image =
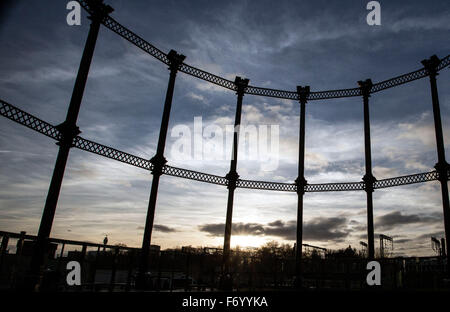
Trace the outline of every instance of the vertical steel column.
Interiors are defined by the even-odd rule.
[[[125,291],[129,291],[131,287],[131,283],[133,270],[135,253],[135,250],[131,249],[132,250],[128,250],[128,269],[126,285]]]
[[[7,250],[7,249],[9,242],[9,235],[5,234],[2,238],[2,241],[0,249],[0,274],[1,274],[3,270],[3,266],[4,260]]]
[[[60,254],[60,258],[64,257],[63,256],[65,246],[65,242],[64,244],[63,242]]]
[[[443,135],[439,101],[437,88],[436,77],[438,75],[437,68],[441,61],[435,54],[428,59],[421,61],[429,75],[431,90],[434,121],[438,161],[435,167],[439,175],[439,180],[441,184],[442,201],[443,205],[444,224],[446,240],[447,251],[449,251],[450,219],[449,194],[448,187],[448,182],[450,166],[446,161]],[[450,257],[447,257],[447,274],[450,274]]]
[[[81,283],[82,285],[87,282],[86,279],[86,272],[84,264],[86,256],[87,249],[87,245],[83,243],[81,252],[79,256],[79,262],[81,270]],[[82,290],[82,286],[80,285],[78,286],[77,287],[80,292]]]
[[[140,288],[143,286],[145,275],[147,271],[148,265],[152,231],[154,219],[159,181],[160,176],[162,175],[163,167],[167,161],[164,156],[164,152],[172,102],[174,90],[176,75],[186,56],[179,54],[172,49],[168,54],[170,75],[166,95],[163,113],[158,142],[156,155],[150,160],[153,165],[153,169],[152,172],[153,176],[150,196],[143,239],[139,266],[139,270],[137,282],[137,286]]]
[[[22,266],[22,253],[23,249],[24,241],[26,237],[26,232],[21,230],[19,238],[16,244],[16,255],[14,263],[12,268],[12,272],[11,277],[12,275],[12,281],[11,288],[15,288],[16,286],[20,287],[20,283],[18,286],[17,283],[16,285],[18,272]]]
[[[372,194],[374,190],[373,185],[376,180],[372,173],[371,149],[370,128],[369,107],[369,103],[370,91],[372,87],[372,81],[368,79],[364,81],[358,81],[361,91],[363,97],[364,107],[364,119],[365,163],[365,174],[363,178],[365,185],[365,189],[367,197],[367,219],[368,253],[368,259],[374,259],[375,254],[374,241],[374,234],[373,211],[373,201]]]
[[[300,108],[299,141],[298,176],[295,181],[297,188],[297,194],[298,198],[297,205],[297,225],[296,248],[296,287],[302,287],[302,250],[303,242],[302,238],[303,222],[303,198],[307,182],[304,176],[304,167],[305,145],[305,123],[306,105],[310,90],[309,86],[302,87],[297,85],[297,92],[299,96]]]
[[[99,246],[98,246],[95,258],[91,267],[90,268],[90,277],[89,281],[93,286],[95,283],[96,272],[97,270],[98,260],[100,252],[101,247]],[[94,289],[94,285],[93,288],[91,289]]]
[[[109,292],[112,292],[114,289],[115,281],[116,277],[117,265],[118,259],[117,259],[119,255],[120,249],[119,247],[115,247],[114,250],[112,262],[112,266],[110,280],[109,288]]]
[[[384,258],[384,249],[383,240],[383,236],[380,235],[379,238],[380,248],[379,246],[380,250],[380,258]]]
[[[88,245],[84,244],[82,246],[81,254],[80,252],[80,257],[79,261],[81,266],[83,266],[86,256],[87,250],[87,246]]]
[[[87,245],[85,244],[83,244],[80,256],[80,260],[79,261],[82,272],[81,275],[82,283],[85,283],[86,281],[86,277],[87,277],[86,273],[86,269],[85,262],[87,250]]]
[[[238,148],[239,140],[239,129],[241,120],[242,102],[246,87],[247,87],[250,79],[243,79],[240,77],[235,77],[235,83],[237,94],[237,105],[235,117],[233,144],[232,157],[230,165],[230,170],[226,177],[228,180],[228,197],[226,218],[223,253],[223,269],[226,275],[229,271],[230,244],[231,236],[234,193],[239,176],[236,171],[237,167]]]
[[[58,260],[57,267],[57,271],[60,272],[61,270],[61,266],[63,254],[64,252],[65,244],[63,243],[62,245],[60,254]]]
[[[93,14],[89,17],[92,21],[80,64],[72,95],[66,118],[64,122],[56,127],[61,133],[61,138],[58,143],[59,149],[42,217],[34,250],[30,270],[30,282],[29,286],[34,288],[34,285],[39,281],[41,269],[49,238],[55,213],[69,151],[73,144],[73,140],[80,132],[76,124],[81,103],[90,67],[101,22],[107,15],[113,11],[111,7],[102,3],[102,1],[90,1],[90,5],[93,10]]]
[[[442,238],[441,239],[441,253],[443,257],[446,257],[446,239]]]

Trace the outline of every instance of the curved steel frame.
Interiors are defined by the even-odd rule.
[[[125,39],[163,63],[169,65],[169,60],[166,54],[139,36],[116,21],[113,17],[107,16],[102,21],[103,25]],[[183,63],[178,71],[180,71],[205,81],[212,83],[230,90],[237,91],[237,89],[234,82],[224,78],[194,67],[190,65]],[[374,84],[370,93],[374,93],[419,79],[428,76],[427,70],[424,68],[383,81]],[[300,97],[297,91],[280,90],[253,86],[249,85],[244,92],[248,94],[300,101]],[[353,97],[362,95],[360,88],[350,88],[348,89],[331,90],[310,92],[307,101],[347,97]],[[77,0],[90,15],[94,12],[89,0]],[[438,71],[450,65],[450,55],[446,55],[441,61],[437,69]]]
[[[415,71],[373,84],[370,79],[358,82],[360,86],[356,88],[310,92],[309,86],[303,87],[298,86],[296,91],[277,90],[248,85],[249,80],[237,77],[234,82],[184,63],[185,56],[172,50],[166,54],[125,27],[109,16],[113,9],[101,0],[77,0],[90,15],[91,23],[66,119],[61,125],[54,126],[0,99],[0,114],[12,120],[58,141],[59,151],[46,201],[31,265],[30,287],[34,287],[38,283],[46,247],[49,238],[67,160],[70,148],[74,147],[151,171],[153,179],[141,252],[139,275],[141,278],[146,271],[158,188],[159,178],[162,174],[225,186],[229,189],[224,246],[224,273],[227,273],[227,267],[230,244],[234,188],[245,188],[278,191],[296,192],[298,196],[297,235],[296,246],[302,246],[303,204],[304,192],[365,191],[367,195],[367,208],[369,259],[374,257],[372,192],[377,189],[437,180],[441,182],[445,231],[449,250],[450,220],[450,213],[447,182],[450,178],[450,167],[445,158],[444,146],[436,80],[439,71],[450,65],[450,54],[442,59],[433,56],[428,60],[421,61],[424,67]],[[237,163],[237,152],[239,133],[235,130],[233,144],[233,155],[229,172],[225,177],[169,166],[164,156],[165,143],[176,76],[179,71],[236,92],[237,100],[235,125],[240,125],[243,95],[248,94],[300,101],[300,116],[298,177],[294,183],[271,182],[240,179],[236,171]],[[170,74],[156,155],[149,160],[82,138],[76,123],[99,29],[101,24],[165,64],[169,66]],[[378,180],[372,175],[369,109],[369,98],[371,94],[429,76],[430,79],[438,158],[434,171]],[[309,184],[304,177],[305,110],[307,101],[357,96],[363,97],[366,173],[361,182]],[[298,285],[301,285],[301,248],[296,251],[297,262],[296,273]],[[450,272],[450,262],[447,258],[447,271]]]

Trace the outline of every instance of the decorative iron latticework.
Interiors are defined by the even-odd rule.
[[[9,119],[25,126],[36,131],[56,140],[61,140],[61,135],[59,130],[58,130],[52,125],[36,117],[31,115],[20,109],[0,99],[0,114],[5,117]]]
[[[169,64],[168,55],[133,32],[119,23],[113,17],[107,16],[101,22],[109,29],[165,64]],[[234,91],[236,90],[234,82],[224,78],[183,63],[179,70],[180,71],[200,79]],[[374,84],[370,93],[373,93],[407,83],[427,76],[427,71],[424,68],[393,78],[383,81]],[[248,86],[244,93],[249,94],[277,98],[295,100],[299,100],[297,91],[280,90],[253,86]],[[322,100],[326,99],[361,96],[360,88],[351,88],[347,89],[333,90],[311,92],[307,100]],[[437,70],[439,71],[450,65],[450,55],[442,58]],[[89,5],[89,1],[83,0],[77,0],[87,12],[92,13],[93,11]]]
[[[137,167],[152,171],[153,167],[149,160],[123,152],[113,148],[91,141],[79,136],[75,138],[74,147],[83,150],[99,155],[115,160]]]
[[[378,180],[374,182],[374,188],[377,189],[403,185],[419,183],[431,181],[438,180],[438,175],[437,171],[430,171],[432,172],[421,173],[403,176]]]
[[[154,168],[149,160],[83,138],[78,135],[73,142],[73,146],[79,149],[150,171]],[[61,136],[60,131],[54,126],[0,99],[0,114],[9,119],[56,140],[60,140]],[[163,168],[163,174],[213,184],[227,186],[229,181],[224,177],[216,175],[165,165]],[[420,183],[438,180],[439,176],[436,170],[431,172],[421,173],[378,180],[374,184],[374,188],[378,189],[410,184]],[[236,186],[242,188],[275,191],[296,192],[296,183],[291,183],[275,182],[239,179],[238,178]],[[349,182],[345,183],[335,183],[307,184],[305,191],[311,192],[359,191],[364,190],[364,182]],[[448,179],[450,179],[450,171],[448,171]]]
[[[224,185],[224,186],[228,185],[228,180],[224,177],[219,176],[200,172],[191,170],[174,167],[168,166],[167,165],[163,167],[163,173],[167,175],[193,180],[214,184],[220,185]]]

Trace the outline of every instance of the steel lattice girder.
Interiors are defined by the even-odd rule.
[[[106,16],[102,22],[106,27],[160,61],[168,65],[169,61],[166,54],[136,34],[119,23],[110,16]],[[179,70],[180,71],[190,75],[228,89],[236,91],[236,87],[234,82],[216,75],[183,63]],[[380,82],[374,84],[370,92],[373,93],[407,83],[428,76],[428,72],[423,68],[413,72],[405,74]],[[307,100],[321,100],[335,98],[362,96],[360,88],[351,88],[349,89],[333,90],[310,92]],[[299,94],[295,91],[279,90],[252,86],[248,86],[245,91],[247,94],[295,100],[299,100]],[[439,71],[450,65],[450,55],[446,55],[441,61],[436,70]],[[89,1],[85,0],[77,0],[86,11],[92,14],[92,9],[89,5]]]
[[[149,162],[151,161],[126,153],[118,150],[83,138],[78,135],[74,140],[74,146],[79,149],[91,152],[105,157],[123,162],[134,166],[148,170],[153,170],[153,165]]]
[[[163,172],[164,174],[198,181],[214,184],[223,185],[228,185],[228,180],[224,177],[219,176],[190,170],[179,168],[169,166],[165,165],[163,168]]]
[[[0,101],[0,114],[9,119],[25,126],[36,131],[56,140],[60,140],[61,136],[60,132],[52,125],[38,118],[33,116],[18,108],[1,100]]]
[[[74,147],[137,167],[150,171],[154,168],[149,160],[91,141],[78,136],[73,141]],[[56,127],[0,99],[0,114],[9,119],[45,135],[56,140],[61,140],[61,132]],[[227,186],[228,182],[227,178],[220,176],[164,165],[162,174],[214,184]],[[428,172],[379,180],[374,183],[374,188],[377,189],[390,187],[438,180],[439,176],[437,171]],[[290,183],[260,181],[239,179],[236,187],[243,188],[279,191],[296,192],[296,184]],[[337,183],[307,184],[305,191],[310,192],[360,191],[365,189],[365,182],[351,182],[347,183]],[[450,179],[450,171],[448,171],[447,179]]]

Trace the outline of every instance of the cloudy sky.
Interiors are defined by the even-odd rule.
[[[294,91],[297,85],[310,85],[313,91],[356,87],[358,80],[370,78],[377,82],[420,68],[420,61],[435,54],[442,58],[449,54],[450,8],[447,1],[381,1],[381,26],[367,26],[367,1],[138,1],[109,0],[115,19],[165,52],[173,49],[187,56],[186,63],[232,80],[237,75],[249,78],[251,85]],[[82,10],[81,26],[67,26],[67,1],[3,1],[0,11],[0,98],[56,125],[64,120],[90,21]],[[168,67],[102,26],[99,36],[78,122],[83,137],[149,159],[155,152],[168,76]],[[101,242],[106,232],[111,242],[140,247],[152,178],[149,172],[78,150],[72,149],[70,155],[52,231],[53,237]],[[379,179],[431,170],[437,161],[428,79],[423,79],[370,97],[374,175]],[[37,232],[57,152],[56,142],[2,117],[0,124],[0,230]],[[306,121],[306,179],[311,183],[360,181],[364,173],[364,148],[361,98],[308,102]],[[165,176],[161,179],[152,242],[166,248],[185,245],[220,246],[223,241],[227,191],[224,187]],[[430,236],[443,237],[443,220],[439,183],[430,183],[377,190],[374,195],[376,247],[379,233],[393,236],[396,255],[432,255]],[[223,143],[224,152],[214,159],[205,151],[202,159],[184,160],[175,157],[176,126],[193,128],[194,117],[202,117],[203,127],[211,125],[221,128],[233,124],[236,98],[234,93],[181,73],[177,77],[166,151],[168,164],[225,176],[229,169],[229,160],[225,157],[228,141]],[[276,158],[276,168],[264,168],[264,151],[257,151],[258,158],[238,161],[240,178],[292,182],[297,176],[299,105],[292,101],[245,95],[243,110],[243,125],[279,127],[279,148],[269,154]],[[305,194],[304,215],[304,242],[328,248],[356,247],[366,239],[365,192]],[[237,189],[235,196],[232,245],[257,246],[271,240],[292,244],[295,240],[296,194],[290,193]],[[446,69],[437,77],[445,140],[450,145],[450,73]]]

